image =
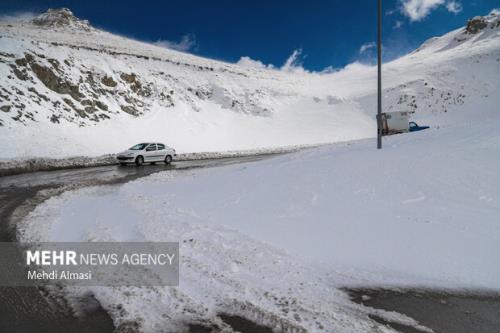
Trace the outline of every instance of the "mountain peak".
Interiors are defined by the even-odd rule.
[[[67,27],[80,29],[90,31],[92,28],[87,20],[82,20],[75,16],[70,9],[66,8],[61,8],[59,9],[49,9],[45,12],[32,19],[32,23],[37,26],[53,28],[67,28]]]
[[[448,50],[459,46],[468,41],[473,41],[473,42],[479,38],[483,40],[487,38],[498,40],[500,36],[500,12],[493,10],[490,14],[483,16],[477,16],[469,19],[464,27],[451,32],[449,34],[439,37],[433,37],[424,42],[419,48],[412,52],[412,54],[425,50],[430,51],[437,51]]]
[[[500,12],[494,11],[489,14],[490,15],[484,16],[477,16],[473,18],[468,20],[465,30],[468,34],[476,34],[481,31],[487,28],[494,29],[500,27]]]

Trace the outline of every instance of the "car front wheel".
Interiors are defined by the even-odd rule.
[[[137,166],[141,166],[144,162],[144,158],[142,156],[138,156],[135,161],[135,163]]]
[[[172,157],[171,155],[167,155],[165,158],[164,162],[166,163],[164,164],[170,164],[172,161]]]

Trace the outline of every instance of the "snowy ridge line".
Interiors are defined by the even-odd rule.
[[[123,50],[123,51],[111,49],[106,49],[103,45],[101,48],[89,46],[84,44],[75,44],[52,41],[47,41],[46,44],[50,44],[57,47],[60,46],[78,50],[82,49],[96,52],[101,53],[105,53],[114,56],[128,56],[146,60],[153,60],[186,67],[195,67],[199,70],[206,71],[214,71],[227,72],[249,78],[249,75],[243,72],[230,69],[228,69],[229,65],[225,63],[217,64],[221,67],[217,68],[212,67],[214,66],[205,65],[201,65],[194,62],[189,62],[178,60],[174,60],[164,57],[157,56],[149,54],[145,55],[137,52]]]
[[[40,158],[16,159],[0,161],[0,177],[25,173],[41,171],[47,171],[105,166],[113,165],[117,165],[116,154],[108,154],[95,157],[80,156],[65,158]],[[301,145],[272,148],[264,148],[236,151],[214,152],[198,152],[178,154],[174,161],[183,161],[213,159],[234,158],[252,156],[280,154],[294,152],[304,149],[323,146],[328,144],[311,144],[309,145]]]

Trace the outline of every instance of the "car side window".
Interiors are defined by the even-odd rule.
[[[153,144],[149,145],[146,149],[146,151],[155,151],[156,149],[156,144]]]
[[[157,144],[157,149],[160,150],[164,150],[165,149],[165,145],[163,144]]]

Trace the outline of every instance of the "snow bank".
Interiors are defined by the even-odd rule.
[[[0,176],[12,175],[22,173],[41,171],[48,171],[62,169],[67,169],[93,167],[119,164],[116,159],[116,155],[104,155],[102,156],[94,157],[80,156],[56,159],[44,158],[18,159],[12,159],[0,160]],[[265,155],[280,154],[298,151],[302,149],[317,147],[321,145],[299,145],[273,148],[265,148],[237,151],[209,152],[185,153],[177,155],[173,161],[186,161],[214,159],[234,158]]]
[[[4,176],[30,172],[43,171],[48,171],[62,169],[82,168],[118,164],[114,155],[104,155],[106,156],[88,157],[83,156],[79,157],[73,157],[62,159],[32,158],[34,159],[13,159],[0,161],[0,176]]]

